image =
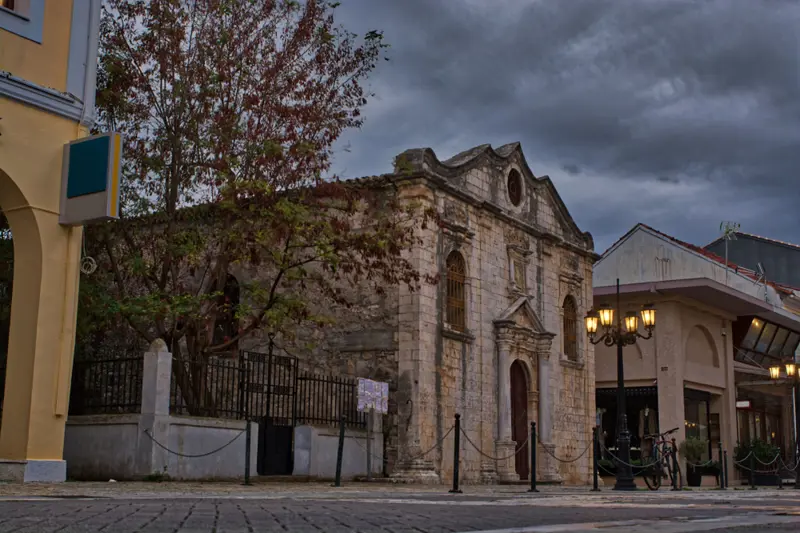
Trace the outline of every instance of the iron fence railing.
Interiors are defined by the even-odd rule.
[[[292,426],[301,424],[338,425],[341,416],[345,416],[347,426],[353,428],[366,428],[366,414],[358,412],[358,380],[343,376],[327,376],[299,370],[297,358],[242,350],[237,358],[213,357],[202,360],[173,358],[170,386],[170,414],[217,418],[248,419],[267,422],[277,426]],[[71,415],[128,413],[140,413],[143,371],[143,356],[95,360],[76,360],[74,364],[70,410]]]
[[[296,417],[298,424],[331,425],[338,425],[341,416],[345,416],[347,426],[357,428],[365,428],[367,424],[366,413],[358,412],[358,380],[348,377],[322,376],[311,373],[302,373],[298,378],[298,397]]]
[[[197,360],[173,358],[170,389],[170,414],[220,418],[245,418],[243,391],[244,370],[235,359],[213,357],[205,360]]]
[[[69,412],[72,415],[139,413],[141,409],[143,369],[143,357],[96,360],[74,361]]]

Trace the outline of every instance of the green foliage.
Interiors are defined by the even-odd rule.
[[[689,437],[679,444],[679,452],[688,462],[697,464],[701,462],[704,453],[708,452],[708,441],[697,437]]]
[[[135,332],[144,343],[161,337],[177,357],[202,361],[235,348],[239,341],[258,332],[272,339],[291,338],[300,323],[323,327],[335,320],[324,309],[351,304],[346,288],[364,284],[378,294],[402,283],[414,290],[422,278],[403,253],[416,243],[415,229],[427,225],[430,213],[403,199],[390,180],[370,188],[322,177],[329,170],[333,144],[346,129],[361,127],[367,95],[362,86],[386,47],[381,31],[370,31],[361,41],[334,22],[335,3],[320,1],[257,2],[250,0],[107,0],[103,10],[97,102],[100,129],[120,131],[125,141],[121,188],[121,220],[86,228],[86,252],[98,261],[98,271],[82,279],[79,315],[79,343],[116,327]],[[231,275],[238,279],[239,302],[232,301],[225,288]],[[194,376],[176,375],[176,379],[193,383]],[[226,323],[224,338],[215,334]]]
[[[755,439],[738,444],[735,450],[735,457],[737,462],[743,462],[749,455],[751,451],[756,459],[764,463],[769,463],[774,460],[780,451],[780,448],[761,439]]]

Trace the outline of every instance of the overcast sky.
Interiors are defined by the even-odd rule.
[[[534,175],[549,174],[581,229],[592,232],[599,253],[639,221],[701,246],[717,237],[721,220],[738,221],[744,231],[800,244],[800,0],[342,0],[338,19],[351,31],[384,30],[391,61],[382,63],[369,82],[376,96],[365,109],[366,125],[360,130],[348,133],[338,147],[334,171],[348,177],[390,172],[392,158],[407,148],[430,146],[442,160],[478,144],[500,145],[519,140]]]

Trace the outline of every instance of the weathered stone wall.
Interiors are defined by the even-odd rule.
[[[533,346],[515,346],[512,359],[524,359],[536,384],[530,384],[532,412],[528,420],[539,420],[541,440],[548,450],[540,449],[539,477],[561,479],[569,483],[587,483],[590,477],[591,451],[582,453],[591,442],[591,429],[594,424],[594,353],[579,321],[579,360],[570,362],[563,353],[561,304],[568,293],[576,299],[581,319],[591,305],[591,249],[578,240],[554,206],[555,200],[547,188],[536,182],[526,181],[520,206],[513,206],[507,193],[506,176],[512,167],[524,175],[523,160],[512,158],[505,165],[486,161],[447,178],[445,185],[424,184],[416,194],[433,203],[444,219],[440,229],[423,234],[423,245],[411,252],[422,272],[445,274],[445,258],[456,249],[466,261],[466,332],[452,332],[444,322],[446,283],[424,288],[418,293],[401,296],[400,367],[412,369],[408,394],[414,398],[412,433],[402,445],[413,444],[415,430],[419,438],[410,456],[435,446],[453,424],[454,413],[462,414],[462,426],[470,439],[462,438],[462,478],[466,483],[492,480],[504,461],[490,460],[476,450],[470,440],[489,456],[502,457],[508,451],[498,446],[498,381],[510,379],[505,369],[498,375],[495,321],[518,300],[524,297],[547,329],[555,335],[548,353],[536,354]],[[441,480],[452,479],[452,433],[428,456]],[[548,452],[565,461],[561,463],[544,454]]]

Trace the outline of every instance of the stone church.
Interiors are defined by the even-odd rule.
[[[441,281],[411,292],[404,287],[380,296],[365,293],[359,296],[365,303],[357,309],[336,310],[337,324],[320,338],[322,346],[309,356],[318,370],[386,381],[390,384],[390,413],[383,425],[391,476],[411,481],[450,482],[453,472],[454,414],[461,414],[461,477],[465,482],[488,483],[530,479],[529,423],[538,422],[537,480],[583,484],[591,479],[591,439],[595,416],[593,348],[585,336],[583,317],[592,303],[592,264],[596,260],[591,235],[580,231],[548,176],[536,177],[527,164],[518,142],[494,149],[484,144],[441,162],[430,148],[409,150],[397,157],[394,178],[403,194],[437,210],[443,220],[421,232],[422,244],[408,252],[420,273],[439,274]]]

